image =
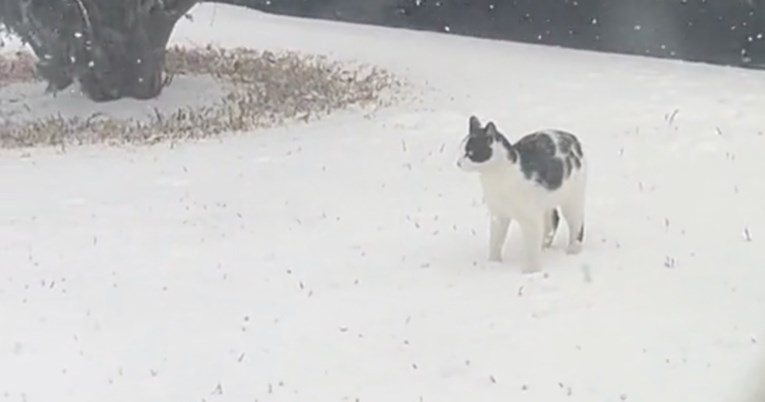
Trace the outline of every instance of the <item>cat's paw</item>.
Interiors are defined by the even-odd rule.
[[[566,249],[566,254],[570,255],[574,255],[579,254],[582,250],[582,243],[576,242],[577,243],[570,244]]]

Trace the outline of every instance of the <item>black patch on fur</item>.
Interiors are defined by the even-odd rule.
[[[558,142],[561,152],[565,155],[571,155],[581,159],[583,155],[581,145],[578,139],[572,134],[564,131],[558,130],[552,130],[551,133],[557,137]]]
[[[492,148],[493,138],[487,135],[473,135],[471,134],[467,140],[465,147],[465,154],[473,163],[481,163],[490,159],[493,152]]]
[[[468,136],[464,149],[466,157],[474,163],[481,163],[490,159],[493,153],[492,146],[494,139],[486,133],[487,129],[482,126],[479,120],[476,116],[471,116],[469,119]]]
[[[583,222],[578,234],[577,235],[577,240],[581,243],[583,242],[584,238],[585,226]]]
[[[548,190],[555,190],[561,187],[564,177],[566,173],[564,165],[564,161],[556,156],[557,148],[553,137],[547,133],[539,132],[526,135],[513,146],[518,152],[520,156],[520,168],[526,178],[530,180],[534,180]]]
[[[520,153],[521,169],[527,179],[534,180],[548,190],[554,190],[560,187],[564,179],[569,177],[573,171],[581,168],[583,155],[581,144],[575,135],[564,131],[555,130],[538,132],[527,135],[512,146]]]
[[[517,154],[508,139],[501,133],[497,129],[494,123],[490,121],[484,128],[476,116],[469,117],[469,135],[465,145],[465,154],[473,163],[481,163],[487,161],[492,157],[493,151],[492,146],[495,141],[500,143],[507,151],[507,156],[510,161],[516,162],[518,158]]]
[[[566,165],[566,177],[570,176],[574,169],[578,169],[581,168],[583,154],[581,145],[577,137],[570,133],[558,130],[553,130],[549,132],[556,137],[560,153],[561,153]]]

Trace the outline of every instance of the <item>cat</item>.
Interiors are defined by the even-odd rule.
[[[457,162],[459,168],[467,172],[478,172],[485,201],[490,214],[489,260],[502,261],[502,249],[512,220],[517,220],[523,233],[526,255],[523,271],[528,273],[541,271],[541,249],[550,247],[558,228],[560,219],[559,208],[569,228],[569,241],[566,250],[567,254],[578,254],[583,247],[585,226],[585,194],[587,178],[587,163],[579,139],[573,134],[559,130],[543,130],[526,135],[513,144],[498,130],[494,122],[488,122],[484,127],[474,114],[468,120],[468,133],[462,141],[462,153]]]

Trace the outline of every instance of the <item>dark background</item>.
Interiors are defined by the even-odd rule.
[[[765,69],[765,0],[475,0],[222,0],[227,3],[242,5],[272,13],[311,18],[316,18],[449,33],[453,34],[536,43],[583,49],[670,58],[719,64]]]

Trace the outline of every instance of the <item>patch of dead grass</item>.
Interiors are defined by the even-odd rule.
[[[38,79],[35,69],[36,60],[32,55],[26,52],[17,52],[11,57],[4,57],[0,54],[0,88],[6,85],[18,82],[27,82],[34,81]]]
[[[310,121],[335,111],[351,107],[385,106],[395,102],[403,83],[384,70],[371,67],[347,67],[323,57],[287,52],[281,53],[263,52],[242,48],[227,50],[210,47],[200,48],[172,47],[167,52],[166,72],[171,75],[209,75],[214,77],[224,90],[224,97],[210,106],[181,108],[171,112],[155,110],[154,114],[142,119],[120,119],[98,114],[81,117],[52,116],[32,121],[15,122],[8,119],[0,120],[0,148],[10,148],[49,145],[59,146],[100,143],[117,144],[151,144],[166,141],[179,141],[212,137],[229,132],[240,132],[282,124],[290,120]],[[19,53],[12,57],[0,57],[0,88],[11,83],[39,80],[34,70],[35,57],[25,53]]]

